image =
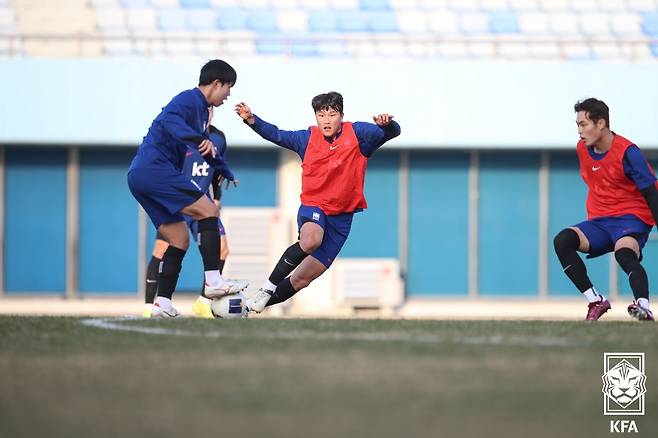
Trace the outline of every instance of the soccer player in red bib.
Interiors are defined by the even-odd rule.
[[[577,147],[581,176],[588,187],[587,206],[588,220],[562,230],[554,237],[554,248],[566,275],[589,301],[586,320],[596,321],[611,308],[609,301],[595,289],[588,276],[585,265],[576,251],[588,253],[588,259],[614,251],[616,261],[628,276],[635,300],[628,308],[629,315],[641,321],[653,321],[654,317],[649,307],[649,293],[647,273],[640,263],[642,259],[642,249],[647,241],[651,230],[658,220],[658,195],[655,173],[636,144],[610,130],[608,105],[592,97],[577,103],[574,108],[577,115],[577,122],[580,138]]]
[[[400,127],[390,114],[380,114],[373,117],[375,123],[343,121],[343,97],[335,91],[313,97],[311,104],[318,124],[305,130],[293,131],[284,131],[253,114],[249,106],[242,102],[235,106],[236,113],[261,137],[278,145],[298,153],[302,161],[302,182],[301,205],[298,212],[299,240],[284,252],[268,279],[253,298],[246,301],[249,311],[261,312],[265,307],[285,301],[307,286],[329,268],[341,249],[349,234],[354,213],[365,209],[367,205],[363,191],[367,161],[381,145],[400,134]]]

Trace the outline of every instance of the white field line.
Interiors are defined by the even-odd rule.
[[[402,332],[362,333],[337,332],[288,331],[279,331],[275,332],[258,334],[260,338],[284,340],[326,340],[349,341],[390,342],[401,342],[423,344],[450,344],[504,346],[533,347],[573,347],[582,346],[582,343],[574,342],[564,338],[540,336],[536,337],[495,335],[487,336],[446,336],[427,334],[418,334]],[[128,321],[138,319],[133,317],[122,317],[118,318],[89,318],[81,321],[83,325],[107,330],[132,332],[155,335],[216,338],[240,338],[242,334],[216,330],[199,332],[159,327],[147,327],[122,323]]]

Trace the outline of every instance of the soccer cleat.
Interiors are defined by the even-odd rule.
[[[641,306],[634,301],[633,303],[628,306],[627,310],[629,315],[634,318],[640,321],[654,321],[654,317],[651,310],[645,308]]]
[[[192,306],[192,310],[194,314],[198,317],[203,318],[207,318],[209,319],[214,318],[211,307],[210,300],[203,297],[199,296]]]
[[[217,285],[213,286],[206,284],[204,291],[205,296],[209,298],[215,298],[240,292],[245,289],[250,284],[245,280],[224,280],[223,282]]]
[[[157,303],[155,303],[152,308],[151,315],[152,318],[174,318],[179,316],[179,313],[173,306],[167,309],[163,308]]]
[[[254,297],[246,300],[246,305],[247,311],[253,311],[257,313],[261,313],[263,311],[271,297],[274,291],[263,288],[260,288]]]
[[[602,301],[589,303],[588,308],[586,319],[588,321],[594,321],[598,320],[601,316],[611,309],[611,306],[608,300],[603,299]]]

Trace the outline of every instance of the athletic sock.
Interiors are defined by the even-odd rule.
[[[649,308],[649,300],[645,298],[641,298],[637,299],[637,304],[641,307],[648,310]]]
[[[293,287],[291,283],[290,277],[286,277],[276,288],[275,292],[272,295],[266,306],[267,307],[276,304],[281,303],[287,300],[293,296],[298,292]]]
[[[183,250],[170,245],[165,252],[161,261],[159,270],[158,287],[158,298],[162,297],[170,300],[175,290],[183,259],[186,251]]]
[[[308,255],[301,248],[299,241],[286,249],[273,270],[268,280],[274,285],[277,285],[283,281]]]
[[[563,230],[554,237],[554,245],[555,251],[566,275],[571,280],[582,294],[593,286],[587,274],[586,266],[577,252],[580,244],[580,240],[577,233],[573,230],[568,228]]]
[[[219,259],[219,269],[220,275],[223,275],[223,271],[226,261],[226,260]]]
[[[629,283],[633,292],[634,297],[636,301],[643,298],[648,299],[649,295],[648,278],[645,270],[640,263],[637,254],[631,248],[621,248],[615,252],[615,258],[622,269],[628,276]]]
[[[215,285],[219,284],[223,282],[223,279],[220,274],[219,270],[211,270],[209,271],[204,271],[204,273],[205,283],[209,285]]]
[[[589,289],[582,293],[587,299],[590,303],[597,302],[601,302],[605,299],[602,295],[598,294],[595,288],[593,286]]]
[[[159,266],[161,259],[152,256],[147,267],[146,275],[145,294],[145,303],[149,304],[153,304],[157,292],[158,282],[158,272]]]
[[[274,291],[276,290],[278,286],[274,284],[269,280],[266,280],[263,284],[262,289],[268,290],[270,291]]]
[[[220,243],[218,227],[218,217],[208,217],[198,221],[199,243],[199,247],[203,262],[204,267],[204,271],[217,271],[219,276],[219,256],[221,243]]]

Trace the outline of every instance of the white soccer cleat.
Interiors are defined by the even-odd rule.
[[[248,311],[253,311],[257,313],[261,313],[264,309],[269,301],[274,291],[263,288],[260,288],[254,297],[246,300],[246,306]]]
[[[204,295],[209,298],[216,298],[227,295],[234,294],[240,292],[248,287],[249,283],[245,280],[224,280],[223,282],[213,286],[206,284],[204,292]]]
[[[162,319],[170,318],[174,318],[180,315],[176,308],[172,306],[168,308],[162,307],[157,303],[152,306],[151,314],[151,318],[164,318]]]

